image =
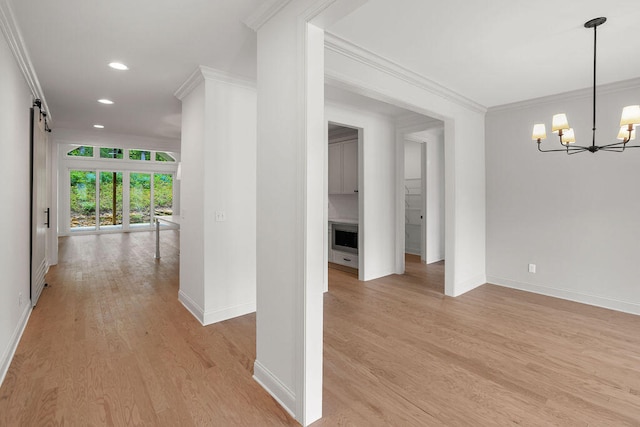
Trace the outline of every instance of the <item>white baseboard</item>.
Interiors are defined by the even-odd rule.
[[[604,308],[632,314],[640,315],[640,304],[631,303],[623,301],[592,295],[580,293],[573,291],[531,284],[493,276],[487,277],[489,283],[504,287],[521,290],[534,293],[553,297]]]
[[[295,394],[257,360],[254,363],[254,373],[253,378],[295,419],[296,417],[294,410],[296,403]]]
[[[4,352],[0,361],[0,386],[2,385],[20,340],[26,327],[29,318],[32,311],[32,307],[29,301],[26,301],[25,308],[17,325],[13,333],[10,338],[8,345]]]
[[[255,301],[251,302],[230,307],[226,307],[218,310],[210,311],[204,313],[204,320],[203,325],[208,325],[222,321],[252,313],[256,311],[256,302]]]
[[[186,294],[180,289],[178,296],[179,300],[183,305],[200,323],[204,325],[204,310],[194,301]]]
[[[485,275],[478,275],[460,283],[455,284],[455,291],[453,296],[457,297],[478,287],[486,283],[487,279]]]
[[[204,326],[252,313],[256,311],[256,301],[252,302],[205,312],[197,303],[181,290],[179,292],[178,299],[189,312]]]

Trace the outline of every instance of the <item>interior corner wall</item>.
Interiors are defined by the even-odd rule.
[[[577,144],[591,145],[591,94],[580,97],[559,95],[551,101],[489,111],[486,123],[487,197],[487,270],[489,282],[501,285],[623,311],[640,314],[640,264],[637,259],[640,236],[640,201],[637,185],[640,179],[640,150],[628,149],[623,153],[599,152],[593,154],[586,152],[569,156],[564,153],[540,153],[531,139],[533,123],[545,123],[549,126],[553,114],[565,112],[576,133]],[[621,91],[606,91],[598,95],[597,144],[604,145],[615,141],[622,107],[640,102],[640,86]],[[559,148],[557,136],[548,131],[548,139],[542,142],[542,148]],[[528,273],[528,264],[536,264],[536,274]]]
[[[359,161],[359,193],[360,202],[359,231],[362,235],[360,254],[363,260],[360,265],[363,270],[360,274],[360,280],[370,280],[395,273],[396,239],[396,215],[395,211],[396,197],[396,146],[395,123],[389,118],[333,103],[325,106],[325,119],[330,122],[361,128],[363,136],[358,155]]]
[[[0,198],[6,208],[3,213],[3,219],[0,223],[0,271],[2,275],[0,282],[0,358],[0,383],[4,378],[31,310],[29,301],[30,289],[30,150],[30,109],[33,99],[30,91],[3,36],[0,36],[0,104],[0,141],[2,141],[2,156],[0,156],[0,178],[5,185],[0,186]],[[18,303],[22,295],[22,306]]]
[[[204,77],[195,88],[182,99],[182,145],[181,214],[180,301],[205,325],[254,312],[256,304],[256,88],[230,82],[234,78],[202,67]]]
[[[199,178],[203,180],[204,189],[204,227],[203,231],[204,243],[205,325],[256,311],[256,200],[257,98],[256,89],[219,81],[206,79],[206,107],[207,127],[202,154],[205,171]],[[216,217],[216,213],[224,215],[223,221]],[[191,190],[185,185],[185,193]]]

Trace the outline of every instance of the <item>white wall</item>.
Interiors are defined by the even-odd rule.
[[[14,59],[4,37],[0,37],[0,105],[0,138],[3,153],[0,157],[0,179],[5,184],[0,187],[0,198],[3,202],[3,219],[0,223],[0,268],[1,275],[0,284],[0,361],[0,381],[3,380],[18,342],[31,310],[29,301],[30,287],[29,279],[30,239],[30,127],[29,110],[32,104],[32,95]],[[19,305],[19,294],[22,294],[22,306]]]
[[[206,112],[207,121],[203,155],[205,163],[204,184],[204,198],[205,226],[204,230],[205,274],[205,325],[255,311],[256,307],[256,115],[257,96],[255,88],[221,81],[207,77]],[[225,221],[216,221],[215,212],[224,213]]]
[[[359,198],[357,194],[353,195],[349,194],[333,194],[328,196],[328,216],[329,220],[340,219],[356,220],[359,218],[358,205],[358,200]]]
[[[576,132],[577,144],[591,145],[591,96],[586,92],[548,98],[540,101],[492,109],[487,116],[486,129],[487,189],[487,266],[488,280],[493,283],[634,313],[640,314],[640,264],[637,260],[640,237],[640,197],[638,191],[640,150],[630,149],[623,153],[589,152],[568,156],[563,153],[539,153],[530,133],[534,123],[547,123],[548,139],[543,142],[543,147],[558,148],[557,136],[550,132],[551,116],[564,111]],[[615,142],[622,107],[640,102],[640,84],[637,80],[631,87],[619,90],[614,86],[602,90],[598,97],[598,127],[596,144],[602,145]],[[528,273],[528,263],[537,264],[537,274]]]
[[[425,224],[426,228],[425,233],[425,261],[427,264],[439,261],[445,259],[445,202],[444,137],[441,130],[429,132],[431,136],[427,137],[427,141],[424,145],[425,153],[425,181],[426,193]]]
[[[362,129],[362,139],[358,159],[360,216],[359,221],[360,244],[359,249],[360,267],[359,276],[360,280],[369,280],[395,273],[396,233],[396,214],[395,210],[396,190],[396,170],[395,125],[393,119],[334,103],[327,103],[325,107],[325,117],[327,121]]]
[[[201,66],[177,93],[182,102],[182,182],[181,216],[180,301],[204,324],[210,324],[255,311],[256,296],[256,91],[253,83]]]
[[[422,175],[422,143],[414,141],[406,140],[404,143],[404,179],[420,179]]]
[[[203,230],[205,225],[204,198],[204,151],[205,123],[207,119],[205,111],[205,87],[203,83],[181,99],[182,103],[181,148],[182,169],[181,174],[181,185],[184,191],[181,192],[181,214],[180,249],[181,253],[180,262],[180,299],[200,322],[204,322],[205,300],[204,277],[204,247]]]

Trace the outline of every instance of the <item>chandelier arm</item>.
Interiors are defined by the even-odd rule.
[[[569,147],[562,149],[553,149],[545,150],[541,149],[540,144],[538,144],[538,151],[543,152],[563,152],[580,151],[584,151],[588,150],[588,148],[580,146],[573,147]]]
[[[615,143],[607,144],[599,147],[599,149],[605,149],[610,147],[617,148],[622,148],[626,146],[626,143],[624,142],[617,142]]]

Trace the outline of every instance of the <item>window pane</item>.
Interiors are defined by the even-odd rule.
[[[85,230],[95,230],[96,224],[95,212],[96,206],[96,172],[92,171],[82,171],[72,170],[70,173],[70,227],[72,231]]]
[[[129,150],[129,159],[132,160],[151,160],[151,155],[150,151],[134,150]]]
[[[151,184],[151,174],[135,173],[130,173],[130,224],[151,224]]]
[[[122,172],[100,172],[100,222],[99,224],[101,228],[122,228]]]
[[[123,150],[119,148],[109,148],[101,147],[100,150],[100,158],[109,158],[122,159],[123,157]]]
[[[81,146],[72,150],[67,153],[68,156],[93,157],[93,147],[89,146]]]
[[[175,159],[167,153],[165,152],[156,152],[156,161],[161,162],[175,162]]]
[[[154,216],[165,216],[173,214],[173,174],[154,174],[154,195],[155,203]]]

